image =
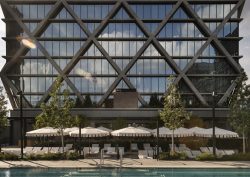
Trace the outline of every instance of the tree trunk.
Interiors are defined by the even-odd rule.
[[[171,153],[173,156],[175,152],[174,143],[174,130],[172,130],[172,148]]]
[[[243,152],[245,155],[246,151],[246,145],[245,142],[246,144],[245,139],[245,133],[243,129]]]
[[[61,137],[62,149],[62,153],[64,153],[64,141],[63,130],[61,130]]]

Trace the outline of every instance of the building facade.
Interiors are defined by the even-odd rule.
[[[216,106],[216,118],[223,119],[227,117],[228,111],[228,100],[235,87],[235,81],[241,72],[239,49],[239,26],[244,0],[121,0],[2,0],[1,5],[5,16],[6,30],[6,57],[6,63],[1,72],[1,78],[13,108],[10,119],[12,134],[16,134],[20,108],[20,98],[17,93],[23,91],[23,113],[28,122],[27,127],[31,125],[34,118],[40,111],[40,104],[50,100],[49,93],[55,83],[55,79],[60,75],[62,84],[61,91],[68,88],[71,97],[76,103],[72,114],[84,114],[94,122],[103,123],[118,117],[126,118],[131,122],[143,123],[154,119],[158,115],[158,111],[161,106],[161,99],[168,87],[170,81],[169,77],[174,78],[174,83],[178,85],[186,108],[194,114],[208,120],[212,117],[212,107]],[[36,44],[36,49],[29,49],[21,42],[24,38]],[[216,97],[212,97],[212,91],[216,91]]]

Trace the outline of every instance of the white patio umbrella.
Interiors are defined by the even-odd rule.
[[[145,127],[139,126],[136,128],[148,131],[152,133],[153,131],[153,130]]]
[[[70,127],[72,128],[67,128],[63,130],[63,131],[65,135],[69,135],[69,133],[75,131],[79,131],[79,128],[77,127]]]
[[[29,137],[43,137],[48,136],[46,137],[53,136],[60,136],[59,130],[57,129],[55,129],[51,127],[46,127],[42,128],[34,130],[27,132],[26,131],[26,136]]]
[[[186,137],[193,136],[193,132],[188,129],[181,127],[175,130],[174,131],[174,137]],[[172,135],[173,131],[165,127],[160,127],[159,130],[159,137],[172,137]],[[157,136],[157,129],[154,129],[153,132],[154,136]]]
[[[102,126],[100,126],[96,128],[102,130],[109,132],[109,133],[113,131],[113,130],[107,128]]]
[[[204,133],[205,129],[206,130],[208,129],[197,127],[193,127],[188,130],[194,133],[193,134],[196,136],[199,136]]]
[[[227,130],[216,127],[215,128],[215,134],[216,138],[232,138],[234,137],[235,138],[240,136],[236,133],[228,130]],[[212,137],[213,135],[213,129],[211,128],[207,129],[203,130],[205,131],[198,133],[200,134],[196,134],[197,136],[206,137]]]
[[[101,130],[97,128],[89,127],[84,127],[86,128],[82,128],[81,131],[81,137],[100,137],[109,136],[110,133],[107,131]],[[79,137],[79,129],[74,131],[73,131],[68,134],[72,137]]]
[[[137,128],[133,127],[127,127],[125,128],[113,131],[111,133],[112,136],[120,136],[118,137],[122,136],[137,137],[151,136],[151,132]]]

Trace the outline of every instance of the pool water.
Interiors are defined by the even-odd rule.
[[[0,169],[0,177],[142,177],[146,176],[155,177],[250,177],[250,169],[121,169],[123,170],[115,169]]]

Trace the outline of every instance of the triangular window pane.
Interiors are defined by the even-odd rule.
[[[100,20],[105,18],[108,14],[112,8],[113,5],[105,4],[93,4],[89,5],[85,4],[74,4],[76,5],[71,5],[71,6],[76,14],[77,14],[77,16],[83,20],[88,19],[98,19]]]
[[[164,75],[175,74],[174,70],[172,69],[164,59],[138,59],[138,60],[131,69],[130,68],[129,74],[136,74],[140,75],[147,74],[151,74],[155,76],[158,75]]]
[[[102,33],[99,36],[99,38],[138,38],[145,37],[144,33],[142,32],[138,26],[134,23],[109,23]]]
[[[215,56],[221,56],[221,55],[210,43],[205,50],[203,52],[201,56],[210,56],[208,57]]]
[[[102,54],[97,47],[93,44],[92,44],[88,50],[89,51],[85,52],[84,56],[104,56]]]
[[[136,55],[136,54],[141,47],[142,47],[145,42],[143,41],[99,41],[102,46],[107,52],[111,57],[114,56],[119,56],[128,57]]]
[[[101,24],[99,23],[85,23],[90,32],[93,33],[96,28]]]
[[[157,37],[160,38],[180,38],[185,37],[185,38],[189,37],[191,38],[196,37],[194,38],[200,37],[204,37],[204,36],[197,27],[194,23],[191,23],[182,22],[178,23],[167,23],[158,35]]]
[[[188,19],[189,18],[185,11],[181,8],[179,8],[175,13],[172,18],[175,19]]]
[[[67,66],[71,59],[54,59],[54,60],[60,68],[62,70]]]
[[[14,5],[11,5],[11,6],[16,13],[20,18],[27,19],[41,19],[45,18],[48,13],[51,9],[53,5],[54,4],[18,4]]]
[[[126,81],[121,80],[117,86],[115,90],[116,91],[118,89],[129,89],[128,85],[124,82]]]
[[[144,23],[148,29],[151,33],[155,32],[155,31],[159,25],[159,23]]]
[[[235,74],[235,72],[231,65],[226,62],[228,61],[224,58],[216,59],[199,59],[201,58],[197,59],[191,68],[189,69],[188,74],[211,74],[215,72],[215,74]]]
[[[65,8],[63,8],[55,18],[58,19],[73,19],[73,18]]]
[[[126,11],[122,8],[121,8],[113,18],[114,19],[118,19],[116,20],[123,19],[123,20],[126,19],[130,19],[130,17]]]
[[[35,30],[38,24],[39,23],[24,23],[31,33]]]
[[[47,50],[51,57],[52,56],[60,56],[65,57],[69,56],[71,57],[75,55],[79,50],[83,44],[85,42],[83,41],[40,41],[41,45]]]
[[[78,75],[80,76],[73,77],[69,76],[70,81],[74,84],[78,91],[82,94],[94,94],[92,93],[98,94],[102,94],[106,92],[113,83],[115,79],[115,77],[105,77],[87,76],[89,77],[82,76]]]
[[[137,4],[130,5],[134,11],[139,18],[145,20],[143,19],[147,19],[162,20],[168,13],[169,15],[170,10],[171,10],[173,5],[171,4]]]
[[[122,71],[128,64],[130,60],[131,59],[113,59],[113,60],[118,66]]]
[[[187,66],[191,59],[174,59],[174,60],[178,67],[182,70]]]
[[[164,94],[168,88],[170,83],[168,77],[129,77],[129,79],[134,86],[137,90],[137,92],[142,93],[155,93]]]
[[[77,23],[51,23],[44,32],[41,36],[41,37],[54,38],[60,38],[58,37],[65,38],[86,38],[86,34],[85,33]]]
[[[142,55],[143,56],[161,56],[161,55],[155,47],[151,44],[150,44],[147,49],[146,49]]]

